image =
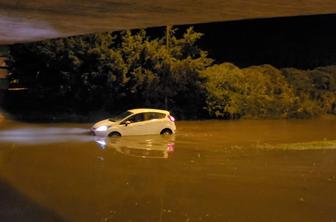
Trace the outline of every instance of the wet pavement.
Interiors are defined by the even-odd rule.
[[[201,121],[177,122],[177,134],[173,136],[133,136],[109,139],[99,138],[87,135],[89,124],[33,124],[4,121],[0,123],[0,221],[162,221],[166,222],[185,221],[207,221],[211,222],[236,221],[336,221],[336,120],[244,120],[242,121]]]

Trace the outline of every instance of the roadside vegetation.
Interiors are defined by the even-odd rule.
[[[336,66],[320,67],[313,70],[301,70],[292,68],[278,69],[269,65],[254,66],[241,69],[229,63],[212,66],[201,72],[202,76],[208,78],[205,85],[206,91],[206,107],[211,117],[228,119],[245,118],[311,118],[326,114],[336,114]]]
[[[244,118],[309,118],[327,114],[336,114],[336,66],[320,67],[313,70],[301,70],[292,68],[280,69],[267,65],[240,68],[230,63],[214,64],[205,51],[198,47],[197,42],[203,35],[190,28],[178,35],[175,29],[170,29],[170,33],[160,38],[150,38],[144,30],[118,33],[107,33],[51,40],[35,43],[12,45],[10,49],[9,67],[11,72],[10,79],[13,85],[25,86],[26,90],[16,91],[8,91],[3,105],[6,110],[19,118],[28,119],[60,118],[65,120],[77,116],[82,116],[84,120],[112,114],[134,107],[150,107],[168,109],[180,118],[186,119],[207,118],[235,119]],[[169,36],[168,42],[165,36]]]

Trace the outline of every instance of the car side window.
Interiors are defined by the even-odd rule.
[[[161,113],[149,112],[148,113],[144,113],[145,121],[150,120],[157,119],[161,119],[165,117],[165,114]]]
[[[140,122],[145,120],[144,118],[144,114],[142,113],[138,113],[140,114],[136,114],[130,117],[124,121],[122,122],[130,121],[131,123]]]

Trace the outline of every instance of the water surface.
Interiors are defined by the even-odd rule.
[[[0,125],[0,221],[163,221],[167,222],[188,221],[336,221],[336,120],[258,120],[246,121],[203,121],[177,122],[177,134],[173,136],[134,136],[111,139],[96,138],[86,134],[90,124],[33,124],[4,121]]]

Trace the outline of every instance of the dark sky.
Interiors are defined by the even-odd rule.
[[[263,64],[270,64],[278,68],[285,67],[293,67],[307,69],[322,66],[336,64],[336,14],[325,15],[289,17],[266,19],[245,20],[228,22],[222,22],[194,25],[195,30],[205,34],[200,42],[201,47],[209,52],[210,57],[214,58],[216,63],[231,62],[241,67]],[[155,33],[163,29],[150,29],[148,33]],[[185,25],[178,28],[183,29]]]

